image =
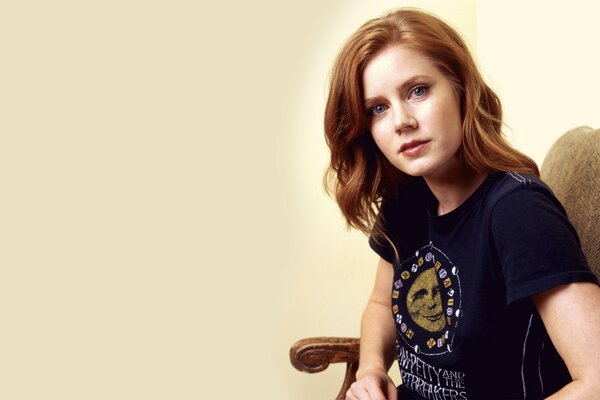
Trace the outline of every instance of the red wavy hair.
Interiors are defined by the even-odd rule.
[[[539,175],[539,171],[534,161],[512,147],[502,135],[502,108],[498,97],[483,80],[467,47],[457,32],[437,17],[419,10],[402,8],[381,17],[368,21],[353,34],[341,49],[333,66],[324,118],[325,137],[331,152],[331,159],[324,178],[326,190],[334,196],[349,226],[354,227],[371,236],[389,239],[375,222],[382,200],[396,198],[401,195],[403,182],[411,181],[409,177],[391,165],[374,143],[367,125],[367,112],[364,108],[363,101],[362,74],[371,59],[387,46],[401,44],[418,51],[430,58],[451,83],[460,96],[463,134],[459,155],[466,165],[479,172],[514,171]]]

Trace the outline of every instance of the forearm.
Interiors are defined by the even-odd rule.
[[[570,383],[554,394],[545,400],[596,400],[600,398],[600,391],[596,382],[591,381],[586,384],[586,382],[582,380],[575,380]]]
[[[390,367],[394,359],[395,350],[395,328],[392,313],[390,309],[387,305],[370,300],[363,314],[361,325],[360,357],[359,368],[356,375],[358,380],[371,371],[387,371]]]
[[[565,362],[573,381],[548,398],[548,400],[575,400],[600,399],[600,385],[598,379],[600,375],[600,345],[597,339],[600,335],[600,290],[595,283],[579,282],[560,286],[533,296],[533,300],[541,316],[549,336],[561,357]],[[578,329],[568,329],[574,326]]]

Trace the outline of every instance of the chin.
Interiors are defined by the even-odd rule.
[[[425,177],[435,173],[439,168],[432,164],[430,160],[420,159],[404,162],[400,162],[393,165],[402,172],[410,176],[417,177]]]
[[[411,168],[407,168],[401,169],[401,171],[411,176],[417,177],[430,178],[438,176],[442,176],[446,175],[447,166],[430,165],[425,165],[421,166],[414,166]]]
[[[410,176],[415,177],[426,177],[432,174],[433,171],[429,170],[431,169],[424,168],[403,168],[405,169],[400,169],[401,171]]]

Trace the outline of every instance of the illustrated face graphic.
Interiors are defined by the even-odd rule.
[[[407,295],[407,308],[410,316],[417,325],[430,332],[438,332],[445,328],[446,321],[442,306],[439,284],[436,275],[434,268],[429,268],[421,273],[416,279],[410,288]]]

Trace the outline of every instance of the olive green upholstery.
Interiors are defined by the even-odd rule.
[[[581,245],[591,269],[600,277],[600,130],[594,130],[588,127],[578,127],[566,133],[557,140],[547,154],[541,169],[541,177],[552,189],[557,197],[563,204],[572,223],[579,234]]]

